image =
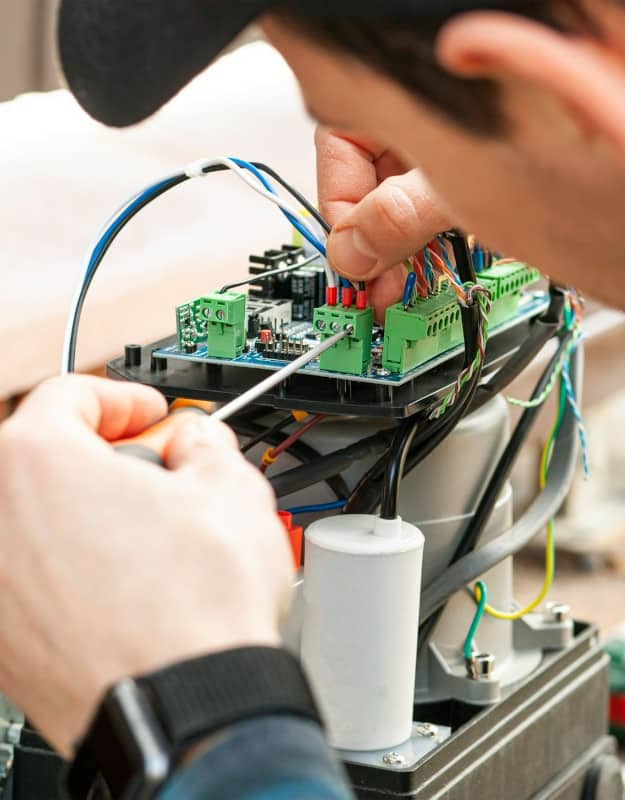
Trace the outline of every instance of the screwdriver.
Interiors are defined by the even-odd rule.
[[[213,413],[209,415],[207,411],[199,407],[190,406],[174,411],[161,421],[137,436],[130,439],[122,440],[113,444],[116,452],[161,466],[165,466],[169,446],[176,432],[176,428],[183,420],[184,414],[192,412],[208,415],[209,419],[223,422],[229,419],[312,361],[354,332],[354,325],[347,325],[344,329],[329,337],[300,357],[274,373]]]

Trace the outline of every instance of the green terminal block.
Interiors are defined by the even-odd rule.
[[[449,286],[428,298],[419,298],[406,310],[401,302],[386,309],[385,334],[383,356],[383,367],[392,373],[405,373],[462,342],[463,334],[460,310],[455,294]]]
[[[462,343],[463,335],[460,309],[453,289],[448,286],[437,293],[427,298],[419,298],[406,310],[401,303],[388,308],[386,316],[383,367],[392,373],[403,374]],[[512,318],[518,313],[522,290],[541,279],[539,271],[519,262],[498,263],[478,275],[478,282],[491,292],[492,308],[489,318],[489,327],[494,327]]]
[[[241,355],[245,346],[246,316],[246,294],[231,291],[226,293],[215,292],[177,308],[177,324],[179,347],[186,348],[206,343],[208,357],[234,359]]]
[[[489,319],[489,326],[493,327],[506,321],[517,313],[522,290],[539,280],[541,276],[538,270],[519,262],[507,262],[496,264],[478,275],[478,282],[490,291],[492,302],[492,309]]]
[[[326,305],[315,309],[313,322],[315,331],[320,334],[322,341],[343,330],[350,325],[354,328],[353,333],[342,340],[320,356],[320,366],[322,370],[356,375],[360,375],[367,371],[371,360],[371,347],[373,324],[373,309],[369,307],[363,310]]]

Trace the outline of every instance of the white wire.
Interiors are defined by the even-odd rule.
[[[229,158],[218,158],[192,163],[186,172],[191,175],[196,176],[199,166],[203,170],[220,165],[226,166],[233,172],[245,183],[257,193],[277,206],[282,210],[297,218],[301,225],[306,228],[311,235],[316,238],[318,234],[307,219],[301,216],[299,209],[292,205],[281,197],[267,190],[253,175],[242,168]],[[320,254],[320,258],[325,269],[328,286],[336,288],[336,278],[326,258]]]
[[[316,233],[318,239],[327,245],[328,238],[328,234],[323,227],[314,217],[311,216],[306,218],[309,224]],[[339,286],[340,276],[330,267],[328,259],[321,257],[322,262],[326,271],[326,277],[328,274],[328,268],[331,271],[333,282],[327,285]],[[353,286],[356,290],[357,286]]]
[[[92,257],[95,250],[100,243],[105,233],[124,212],[133,203],[143,194],[160,184],[179,176],[181,172],[176,172],[151,183],[134,194],[113,212],[101,228],[96,239],[87,253],[83,262],[82,276],[76,289],[71,305],[65,332],[61,365],[61,374],[68,374],[73,327],[78,311],[83,287],[87,278]],[[281,197],[273,194],[258,182],[252,174],[239,167],[235,162],[228,158],[217,158],[197,161],[182,170],[189,178],[206,177],[205,170],[215,166],[225,166],[256,192],[280,208],[298,219],[301,225],[307,229],[311,235],[317,238],[317,232],[306,218],[301,216],[299,210]],[[337,279],[326,258],[320,252],[319,257],[325,269],[328,286],[337,287]]]
[[[117,219],[123,215],[124,211],[142,195],[160,183],[171,180],[178,176],[181,172],[177,172],[164,177],[147,185],[135,193],[115,210],[101,227],[92,245],[86,253],[82,266],[82,277],[78,283],[70,306],[70,310],[65,330],[61,367],[61,374],[66,375],[69,371],[69,364],[72,333],[75,318],[78,311],[82,290],[86,279],[93,254],[105,233]]]

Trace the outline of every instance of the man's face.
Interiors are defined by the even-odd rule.
[[[622,220],[625,207],[625,161],[619,152],[572,121],[562,103],[532,85],[511,79],[502,82],[502,108],[510,122],[507,132],[490,137],[475,135],[388,79],[347,56],[329,51],[268,17],[263,26],[269,39],[279,49],[295,72],[312,115],[334,129],[372,137],[400,156],[407,168],[419,167],[449,210],[455,223],[476,234],[486,246],[535,264],[556,278],[566,263],[566,277],[572,284],[596,262],[609,266],[622,264]]]

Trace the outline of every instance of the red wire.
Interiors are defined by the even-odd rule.
[[[286,451],[304,435],[322,421],[328,415],[322,414],[316,416],[304,423],[292,434],[280,444],[273,449],[268,453],[269,457],[273,460],[277,459],[280,455]],[[268,466],[263,464],[260,468],[261,472],[265,472]]]

